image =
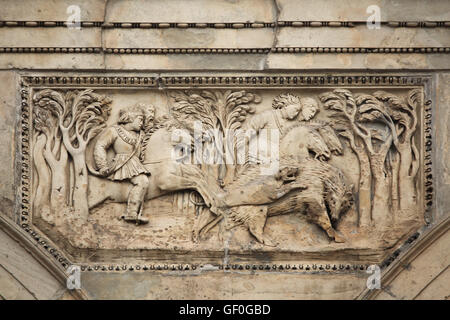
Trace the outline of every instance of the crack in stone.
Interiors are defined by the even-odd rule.
[[[106,65],[106,59],[105,50],[104,39],[104,35],[105,29],[103,28],[101,28],[100,39],[100,44],[103,57],[103,69],[107,70]],[[105,0],[104,11],[103,19],[102,24],[104,24],[106,20],[107,10],[109,0]]]
[[[389,286],[385,286],[387,287],[382,287],[381,290],[385,292],[392,297],[396,299],[398,299],[398,297],[393,293],[391,291]]]
[[[269,69],[268,62],[269,57],[273,49],[277,46],[278,42],[279,24],[278,26],[279,18],[281,13],[281,9],[277,1],[278,0],[273,0],[275,12],[275,18],[273,22],[274,23],[273,32],[274,33],[271,48],[270,46],[270,51],[266,54],[264,60],[263,59],[262,70],[264,70]]]

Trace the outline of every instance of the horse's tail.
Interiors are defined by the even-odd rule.
[[[86,160],[86,164],[88,169],[90,173],[96,176],[102,177],[102,176],[99,171],[94,168],[91,162],[87,161]]]

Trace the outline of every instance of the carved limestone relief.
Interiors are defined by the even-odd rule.
[[[25,218],[76,259],[87,262],[86,252],[98,250],[113,253],[145,250],[149,253],[163,251],[170,256],[187,250],[199,255],[229,250],[252,257],[252,252],[288,253],[325,258],[345,257],[374,261],[424,223],[425,202],[424,181],[424,143],[425,90],[422,85],[321,85],[310,87],[298,85],[228,85],[167,86],[162,90],[130,84],[121,86],[84,84],[48,86],[25,80],[30,103],[29,122],[31,182],[30,218]]]

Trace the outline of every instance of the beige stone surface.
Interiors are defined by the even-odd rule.
[[[0,295],[0,299],[5,300],[35,300],[33,294],[28,291],[26,286],[22,285],[11,273],[2,266],[0,264],[0,284],[1,290]]]
[[[14,170],[14,160],[16,148],[14,141],[14,137],[16,130],[16,125],[15,125],[17,117],[16,110],[17,79],[15,73],[11,71],[0,71],[0,83],[4,84],[0,88],[0,137],[0,148],[2,155],[2,165],[0,165],[0,177],[2,177],[2,182],[0,185],[0,212],[12,218],[14,217],[13,211],[15,199],[14,184],[14,179],[15,175]]]
[[[351,28],[338,28],[326,27],[316,28],[312,27],[306,28],[282,28],[278,30],[276,45],[282,47],[294,47],[298,46],[307,47],[367,47],[371,48],[400,47],[448,47],[450,44],[449,30],[445,28],[428,29],[426,28],[389,28],[385,27],[378,29],[368,29],[365,25],[362,25]]]
[[[366,12],[367,8],[372,5],[380,7],[381,21],[429,21],[450,20],[450,5],[448,1],[442,0],[433,1],[432,6],[430,2],[418,0],[398,0],[394,1],[384,0],[362,0],[358,1],[350,0],[337,1],[323,0],[317,0],[312,2],[307,0],[292,1],[290,0],[276,0],[281,10],[279,18],[282,21],[366,21],[370,14]]]
[[[80,30],[64,28],[0,28],[0,46],[3,47],[101,47],[101,30],[93,28],[83,28]]]
[[[436,90],[437,93],[435,121],[435,127],[436,141],[435,148],[437,165],[436,184],[435,194],[436,200],[436,219],[441,219],[447,216],[450,212],[449,207],[450,205],[448,197],[450,193],[450,109],[448,103],[450,95],[450,73],[442,73],[437,77]]]
[[[206,0],[197,0],[185,1],[181,0],[157,1],[150,1],[140,0],[131,2],[124,0],[113,0],[108,2],[106,18],[105,21],[112,22],[192,22],[209,23],[213,22],[222,23],[245,22],[273,22],[276,15],[276,11],[271,0],[210,1]]]
[[[442,299],[448,300],[450,297],[448,286],[450,282],[450,271],[448,265],[441,273],[434,278],[428,283],[426,287],[423,288],[415,298],[417,300],[444,300]]]
[[[450,240],[450,232],[447,232],[436,241],[409,264],[404,266],[404,270],[387,286],[383,286],[383,289],[376,299],[399,299],[403,300],[420,299],[447,299],[450,293],[448,287],[449,283],[448,270],[450,263],[450,256],[449,252]]]
[[[202,71],[206,69],[229,70],[264,70],[267,56],[263,54],[231,54],[227,55],[221,54],[188,54],[182,55],[172,54],[150,55],[125,55],[105,54],[105,64],[107,69],[118,70],[122,70],[126,69],[133,70],[161,70],[166,71],[171,69],[180,70],[197,70]]]
[[[79,53],[75,54],[65,53],[58,53],[54,54],[42,53],[37,54],[27,53],[9,53],[9,54],[0,54],[0,69],[36,69],[40,70],[45,69],[67,69],[86,70],[99,69],[101,70],[105,68],[104,60],[105,58],[103,54],[89,54]]]
[[[58,299],[63,293],[65,289],[51,274],[18,243],[7,235],[3,230],[0,230],[0,295],[6,299]]]
[[[324,53],[322,54],[305,53],[303,54],[269,54],[264,65],[266,70],[275,69],[286,69],[294,65],[298,68],[303,69],[312,69],[317,70],[324,67],[328,69],[351,70],[365,69],[378,70],[415,70],[418,68],[423,70],[446,69],[450,66],[448,54],[384,54],[377,53],[369,54],[343,53],[337,55]]]
[[[323,53],[317,54],[310,53],[286,54],[271,53],[267,54],[203,54],[199,53],[193,54],[109,54],[59,53],[53,54],[9,53],[0,55],[0,68],[5,69],[11,68],[40,70],[45,69],[103,70],[120,71],[131,70],[140,72],[147,71],[153,72],[179,71],[188,71],[195,70],[199,72],[209,69],[228,71],[237,70],[255,71],[288,70],[294,66],[296,70],[319,70],[323,68],[341,70],[339,71],[368,69],[375,70],[385,69],[394,70],[415,70],[419,68],[423,70],[447,69],[450,65],[447,54],[373,54],[343,53],[336,55]]]
[[[259,29],[245,29],[241,30],[229,29],[174,29],[117,29],[105,30],[104,37],[104,46],[107,48],[271,48],[273,39],[273,30],[269,28]]]
[[[195,300],[216,299],[256,299],[260,300],[273,299],[343,299],[353,299],[365,286],[366,279],[364,274],[358,277],[346,275],[327,275],[285,274],[274,272],[255,273],[215,272],[208,271],[204,272],[181,274],[175,272],[162,275],[147,273],[106,274],[91,272],[82,273],[82,280],[86,289],[93,298],[100,299],[116,299],[120,298],[133,299],[191,299]],[[128,293],[125,297],[122,292],[114,289],[119,287]]]
[[[106,0],[24,0],[20,1],[20,6],[17,1],[1,0],[0,5],[2,9],[0,13],[0,20],[11,21],[66,21],[72,13],[67,13],[67,8],[73,5],[79,6],[82,21],[103,21]]]

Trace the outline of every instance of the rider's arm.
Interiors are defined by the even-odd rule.
[[[257,147],[258,149],[257,142],[257,137],[261,130],[267,126],[268,120],[264,112],[251,118],[249,122],[247,127],[249,131],[247,135],[246,142],[247,147],[248,145],[248,154],[246,154],[246,163],[248,160],[251,164],[258,161]]]
[[[102,133],[96,143],[94,149],[94,160],[97,167],[100,171],[104,170],[108,167],[107,156],[107,151],[109,147],[113,144],[116,138],[116,131],[112,126],[104,131]]]
[[[248,129],[251,129],[255,131],[253,135],[257,135],[261,129],[265,128],[267,124],[268,120],[265,113],[262,113],[251,118],[248,125]]]

